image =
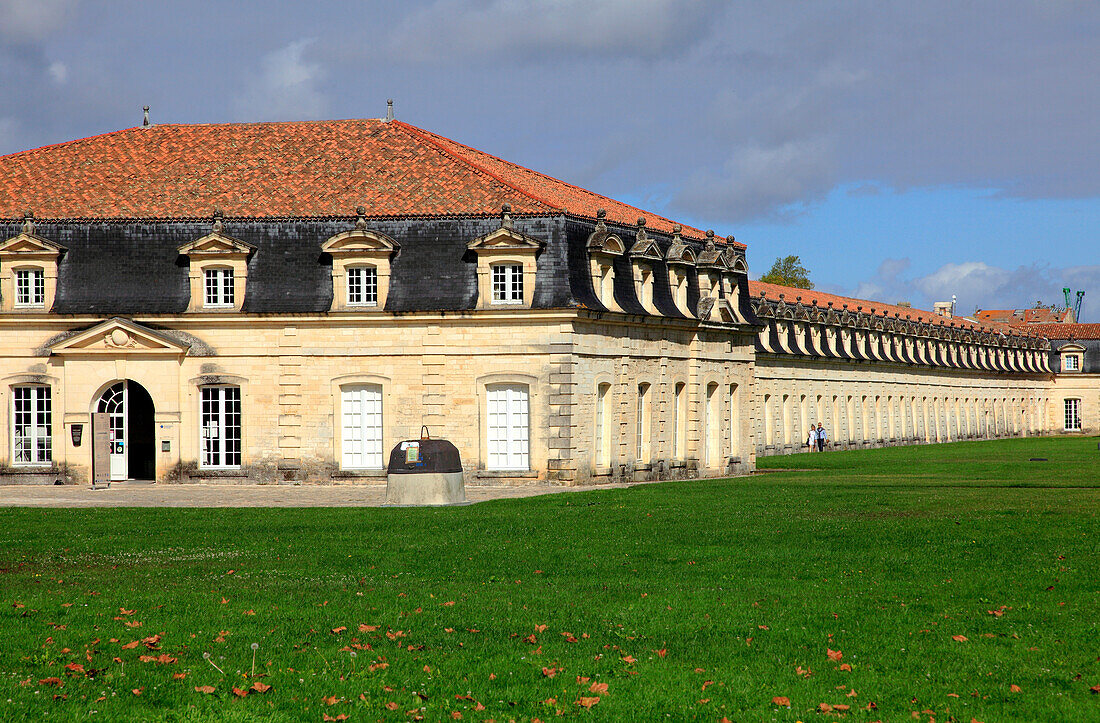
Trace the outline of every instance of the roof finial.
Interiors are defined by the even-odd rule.
[[[731,243],[731,244],[735,242],[735,236],[731,234],[732,235],[727,235],[726,238],[727,243]]]
[[[394,103],[393,99],[387,99],[387,112],[385,120],[388,122],[395,120],[394,111]]]
[[[355,229],[358,231],[362,231],[366,229],[367,225],[365,218],[366,208],[360,205],[355,208],[357,217],[355,224]]]
[[[636,240],[635,243],[637,248],[641,248],[640,244],[648,239],[645,229],[646,222],[644,217],[639,217],[636,222],[637,226]]]
[[[24,213],[24,219],[21,231],[27,234],[33,234],[35,229],[35,225],[33,220],[34,216],[32,210],[26,210]]]
[[[513,220],[510,214],[512,209],[511,205],[505,202],[502,206],[502,221],[501,228],[512,229],[513,227]]]
[[[147,106],[143,106],[143,111],[144,115],[143,122],[143,127],[147,127],[150,126],[150,122],[149,113],[150,107],[146,105]]]
[[[713,251],[715,247],[715,240],[714,242],[715,233],[712,229],[708,229],[705,233],[706,238],[704,248],[709,251]]]
[[[222,233],[224,229],[222,218],[223,215],[221,209],[216,207],[213,213],[213,218],[212,231],[215,233]]]

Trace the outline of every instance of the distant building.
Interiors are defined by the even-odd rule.
[[[1068,308],[1064,309],[1058,308],[1037,307],[1028,309],[1002,310],[980,310],[976,312],[975,319],[980,322],[992,322],[1005,324],[1016,327],[1034,324],[1052,324],[1075,323],[1073,310]]]

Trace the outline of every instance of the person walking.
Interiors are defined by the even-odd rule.
[[[817,425],[815,437],[816,437],[816,441],[817,451],[822,452],[824,451],[825,445],[828,440],[827,432],[820,421]]]
[[[815,427],[811,424],[805,443],[808,452],[812,452],[817,451],[817,433]]]

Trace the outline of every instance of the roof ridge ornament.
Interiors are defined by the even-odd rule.
[[[24,218],[21,231],[26,234],[34,234],[35,232],[34,216],[33,211],[27,209],[24,213]]]
[[[707,229],[705,233],[706,237],[704,244],[704,249],[708,251],[712,251],[716,248],[715,241],[715,233],[713,229]]]
[[[149,127],[151,124],[149,115],[150,107],[146,104],[143,108],[143,127]]]
[[[682,243],[681,233],[682,231],[682,224],[675,224],[673,227],[673,236],[672,241],[673,245]]]
[[[645,228],[646,222],[644,217],[638,217],[636,223],[637,227],[636,240],[635,245],[648,241],[648,236],[646,233]]]
[[[385,122],[390,122],[395,120],[394,109],[394,103],[393,99],[387,99],[387,111],[385,119]]]
[[[504,203],[501,208],[502,213],[501,228],[512,230],[514,229],[514,223],[511,214],[512,208],[510,203]]]
[[[357,217],[354,227],[356,231],[365,231],[367,227],[367,223],[365,218],[366,208],[360,204],[355,210]]]
[[[220,234],[224,232],[224,225],[222,220],[223,214],[220,208],[214,208],[213,214],[212,231],[215,233]]]

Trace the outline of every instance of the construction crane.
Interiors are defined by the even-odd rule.
[[[1075,322],[1080,323],[1080,314],[1085,291],[1081,290],[1076,291],[1075,301],[1071,304],[1071,299],[1072,289],[1064,286],[1063,291],[1067,310],[1072,308],[1073,312],[1073,318]]]

